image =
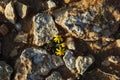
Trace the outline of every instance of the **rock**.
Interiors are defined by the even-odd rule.
[[[66,39],[66,44],[68,48],[68,49],[73,50],[77,49],[75,47],[75,43],[72,37],[70,37]]]
[[[76,58],[76,62],[75,66],[78,71],[79,74],[83,75],[85,71],[89,68],[89,66],[93,64],[94,60],[95,61],[93,56],[89,56],[85,57],[81,56],[78,56],[77,60]]]
[[[101,37],[110,38],[111,38],[113,34],[115,34],[119,27],[118,23],[120,22],[116,21],[113,17],[110,16],[114,16],[108,11],[109,10],[105,8],[107,7],[103,7],[99,5],[98,6],[90,7],[89,11],[82,11],[82,9],[78,10],[78,8],[69,9],[71,8],[69,8],[56,11],[53,16],[55,17],[55,22],[71,34],[75,37],[81,39],[85,41],[100,41]],[[103,43],[102,44],[102,45],[106,45],[107,44],[103,44],[107,42],[109,43],[111,41],[107,41]],[[81,5],[79,4],[75,6]],[[86,0],[85,2],[87,2]],[[83,1],[84,3],[84,0]],[[102,17],[103,16],[105,17]]]
[[[95,70],[94,70],[85,75],[85,80],[119,80],[120,78],[117,77],[117,76],[107,73],[104,72],[99,69]]]
[[[33,24],[34,28],[33,26],[33,32],[34,38],[32,39],[34,39],[33,43],[39,46],[40,46],[46,43],[49,43],[52,38],[57,34],[58,34],[58,31],[53,20],[51,16],[47,14],[38,13],[38,14],[33,17]]]
[[[4,14],[4,9],[0,4],[0,13]]]
[[[64,0],[65,3],[69,3],[71,0]]]
[[[48,9],[51,9],[56,7],[55,1],[54,3],[52,0],[48,0],[47,2],[48,6]]]
[[[18,31],[20,31],[22,26],[20,23],[16,23],[15,25],[15,29]]]
[[[10,80],[12,78],[10,78],[13,71],[12,67],[7,64],[3,61],[0,61],[0,80]]]
[[[115,41],[115,45],[116,47],[120,48],[120,40],[119,39]]]
[[[15,76],[14,80],[27,80],[27,75],[30,71],[31,73],[32,67],[32,63],[29,59],[24,57],[25,56],[20,56],[20,59],[17,59],[15,66],[16,73]]]
[[[28,6],[22,3],[18,2],[16,2],[15,5],[16,10],[18,14],[21,18],[25,18],[28,12]]]
[[[120,76],[119,72],[120,74],[120,57],[118,56],[109,56],[106,58],[105,59],[101,64],[102,64],[102,69],[101,67],[102,70],[111,74],[114,74],[118,76],[119,78]]]
[[[18,51],[20,47],[21,46],[17,46],[11,51],[10,56],[12,58],[13,58],[19,55],[18,52]]]
[[[72,72],[75,68],[75,57],[73,56],[73,52],[69,50],[67,50],[63,58],[64,61],[67,68]]]
[[[18,72],[15,74],[19,74],[17,73],[21,74],[26,73],[23,75],[22,76],[26,75],[24,79],[24,80],[28,79],[33,80],[40,80],[42,79],[42,75],[43,76],[49,75],[48,74],[51,70],[52,69],[58,68],[58,67],[63,65],[63,62],[61,58],[57,56],[53,55],[51,56],[48,52],[47,54],[46,50],[42,49],[29,48],[25,49],[22,53],[22,54],[18,60],[17,60],[15,70],[16,68]],[[24,71],[19,71],[21,68],[22,70],[22,68],[26,70]],[[29,70],[25,67],[28,66],[30,67]],[[24,66],[20,66],[22,65],[24,64]],[[21,67],[18,67],[19,66]]]
[[[4,36],[9,32],[9,31],[8,27],[4,24],[3,23],[0,27],[0,34]]]
[[[64,65],[64,63],[61,57],[60,56],[52,55],[51,58],[54,68],[57,68],[63,65]]]
[[[22,32],[19,32],[17,36],[16,36],[14,41],[16,42],[23,43],[27,43],[28,37],[28,33],[25,33],[21,31]]]
[[[63,80],[63,79],[60,73],[55,71],[56,72],[54,72],[49,76],[44,80]]]
[[[16,20],[16,16],[14,8],[14,5],[12,1],[10,2],[6,5],[5,12],[5,16],[11,23],[15,24]]]

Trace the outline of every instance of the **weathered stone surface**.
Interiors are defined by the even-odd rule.
[[[68,49],[73,50],[77,49],[75,47],[75,43],[72,37],[68,37],[66,40],[66,44],[68,48]]]
[[[58,11],[54,12],[55,20],[56,23],[65,29],[71,34],[77,38],[84,39],[82,40],[89,41],[95,41],[97,46],[102,48],[110,43],[111,42],[106,39],[113,37],[111,36],[118,30],[119,26],[119,21],[117,20],[116,22],[115,17],[116,16],[112,15],[112,12],[107,9],[105,8],[107,7],[103,7],[99,5],[99,6],[90,7],[89,11],[83,11],[83,13],[80,9],[80,12],[77,8],[71,9],[65,9]],[[106,38],[103,40],[101,40],[101,38]],[[97,45],[100,44],[102,45]],[[100,42],[97,42],[98,41]]]
[[[104,72],[99,69],[92,71],[85,75],[85,80],[119,80],[120,78],[117,77],[117,76],[107,73]]]
[[[21,18],[25,18],[28,12],[28,8],[27,5],[24,4],[19,2],[16,2],[15,5],[16,10],[18,14]]]
[[[3,61],[0,61],[0,80],[10,80],[11,75],[13,71],[12,67],[7,64]]]
[[[82,57],[84,56],[78,56],[77,60],[76,58],[76,62],[75,66],[78,71],[79,74],[83,75],[84,73],[91,64],[92,66],[92,64],[94,61],[94,57],[92,56]]]
[[[120,71],[120,57],[118,56],[109,56],[106,58],[105,59],[101,64],[102,64],[102,70],[111,74],[115,74],[116,76],[120,77],[120,73],[119,75]]]
[[[14,9],[14,5],[12,1],[10,2],[6,5],[5,12],[5,16],[11,23],[15,24],[16,20],[15,10]]]
[[[52,64],[53,62],[53,67],[56,68],[60,67],[60,66],[64,65],[64,63],[61,57],[60,56],[52,55],[51,58]]]
[[[17,59],[15,66],[16,73],[15,76],[14,80],[27,80],[27,75],[30,71],[31,72],[32,67],[32,63],[29,59],[24,57],[25,56],[20,56],[20,59]]]
[[[48,9],[51,9],[56,7],[55,1],[54,3],[52,0],[48,0],[47,2],[48,6]]]
[[[28,38],[28,34],[21,31],[22,32],[19,32],[14,41],[16,42],[23,43],[27,43]]]
[[[44,80],[64,80],[59,72],[54,72],[49,76]]]
[[[39,46],[40,46],[46,43],[49,43],[52,38],[57,34],[58,34],[58,31],[56,27],[55,28],[55,24],[51,16],[47,14],[39,13],[33,17],[33,31],[34,39],[33,43]]]
[[[63,61],[62,61],[61,57],[53,55],[50,55],[50,54],[45,51],[47,50],[42,49],[28,48],[29,49],[25,49],[22,53],[22,54],[18,60],[17,59],[16,65],[17,67],[16,68],[18,72],[16,73],[19,74],[17,73],[21,74],[25,73],[25,74],[21,76],[27,75],[24,77],[24,80],[28,79],[33,80],[39,80],[43,78],[41,76],[47,75],[51,70],[52,69],[58,68],[58,67],[63,65]],[[18,71],[21,69],[25,69],[25,71]],[[25,67],[28,66],[29,66],[29,70]],[[21,65],[23,65],[24,63],[24,66],[20,66]],[[26,62],[27,60],[27,64]],[[18,67],[19,65],[20,67]]]
[[[4,9],[0,4],[0,13],[4,14],[2,13],[4,13]]]
[[[8,27],[4,24],[3,23],[0,27],[0,34],[4,36],[9,32],[9,31]]]
[[[73,52],[69,50],[67,50],[63,58],[64,61],[66,66],[70,71],[71,69],[71,73],[75,68],[75,57],[73,56]]]

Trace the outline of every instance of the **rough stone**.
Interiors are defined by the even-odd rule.
[[[85,80],[119,80],[120,78],[117,77],[117,76],[107,73],[104,72],[99,69],[95,70],[94,70],[90,72],[87,74],[86,73]]]
[[[77,57],[75,66],[78,71],[79,74],[83,75],[85,71],[89,68],[90,64],[91,66],[94,61],[94,57],[92,56],[82,57],[84,56],[78,56],[78,59]]]
[[[52,18],[50,15],[41,13],[39,13],[33,17],[33,27],[34,25],[33,30],[34,39],[33,43],[39,46],[40,46],[46,43],[49,43],[52,38],[57,34],[58,34],[58,31]]]
[[[44,80],[63,80],[63,79],[60,73],[58,72],[54,72]]]
[[[16,10],[18,14],[21,18],[25,18],[28,12],[28,8],[27,5],[24,4],[19,2],[16,2],[15,5]]]
[[[56,7],[55,1],[54,3],[52,0],[48,0],[47,2],[48,6],[48,9],[51,9]]]
[[[27,58],[23,57],[25,56],[20,56],[21,59],[17,59],[15,66],[16,73],[15,76],[14,80],[27,80],[27,75],[30,71],[31,72],[32,67],[30,66],[32,65],[31,61]]]
[[[106,58],[105,59],[101,64],[102,64],[102,70],[109,73],[117,75],[119,78],[120,76],[119,72],[120,74],[120,57],[118,56],[109,56]]]
[[[64,65],[64,63],[61,57],[60,56],[52,55],[51,58],[54,68],[57,68],[63,65]]]
[[[3,23],[0,27],[0,35],[1,33],[4,37],[9,31],[8,27],[4,24]]]
[[[75,68],[75,57],[73,56],[73,52],[69,50],[67,50],[63,58],[64,61],[67,68],[72,72]]]
[[[0,80],[10,80],[11,75],[13,71],[12,67],[7,64],[3,61],[0,61]]]
[[[0,13],[4,14],[4,9],[0,4]]]
[[[16,42],[23,43],[27,43],[28,38],[28,34],[21,31],[22,32],[19,32],[17,36],[16,36],[14,41]]]
[[[53,55],[50,55],[50,54],[45,51],[47,50],[42,49],[29,48],[25,49],[22,53],[22,54],[18,60],[17,59],[16,65],[17,67],[16,68],[18,72],[15,74],[19,74],[17,73],[21,74],[25,73],[26,74],[20,76],[25,76],[24,79],[24,80],[28,79],[33,80],[38,80],[42,79],[42,76],[44,76],[48,74],[51,70],[52,69],[58,68],[58,67],[63,65],[63,62],[61,58],[57,56]],[[22,68],[26,70],[24,71],[18,71],[22,69]],[[25,67],[29,66],[29,70]],[[21,65],[25,64],[24,65],[24,66]],[[26,62],[27,59],[27,64]],[[18,67],[19,66],[21,67]]]
[[[14,5],[12,1],[10,2],[6,5],[5,12],[5,16],[11,23],[15,24],[16,20],[16,16],[14,8]]]
[[[70,37],[66,39],[66,44],[68,48],[68,49],[73,50],[77,49],[75,47],[75,43],[72,37]]]
[[[113,12],[111,12],[107,9],[105,8],[107,7],[103,7],[99,5],[100,6],[95,6],[90,8],[89,11],[83,11],[82,13],[81,9],[79,12],[78,8],[70,9],[63,9],[59,11],[59,10],[55,12],[54,11],[55,22],[62,27],[67,31],[69,32],[67,33],[73,34],[71,35],[77,38],[83,39],[85,41],[97,41],[101,42],[101,40],[102,37],[107,38],[111,38],[113,34],[115,34],[119,27],[119,22],[114,19],[115,15],[114,17],[111,13]],[[110,41],[106,41],[103,43],[101,43],[102,47],[102,48],[107,45],[108,45]],[[77,7],[79,5],[78,3]],[[103,16],[105,17],[100,17]]]

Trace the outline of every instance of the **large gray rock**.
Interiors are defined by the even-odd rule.
[[[96,6],[92,8],[88,11],[80,11],[76,8],[72,9],[69,8],[69,9],[56,10],[58,11],[54,12],[55,22],[62,27],[69,33],[73,36],[77,38],[83,39],[85,41],[96,41],[96,45],[101,48],[109,44],[110,41],[107,41],[107,38],[111,38],[113,34],[115,34],[119,27],[119,22],[114,19],[115,15],[114,17],[110,17],[113,16],[109,10],[105,9],[107,8],[101,7]],[[101,38],[104,38],[105,36],[105,40],[103,40],[101,41]],[[102,45],[98,45],[99,43]],[[103,43],[101,44],[100,41],[101,42]],[[105,16],[103,17],[100,16]],[[98,40],[99,42],[97,42]]]
[[[15,24],[16,20],[16,16],[14,8],[14,5],[12,1],[10,2],[6,5],[5,12],[5,16],[11,23]]]
[[[78,56],[77,60],[76,58],[76,62],[75,66],[79,74],[83,75],[83,73],[87,70],[90,65],[92,65],[92,64],[94,61],[94,57],[92,56],[82,57],[84,56]]]
[[[3,61],[0,61],[0,80],[10,80],[11,75],[13,71],[12,67],[7,64]]]
[[[54,72],[44,80],[63,80],[63,79],[60,73],[58,72]]]
[[[64,61],[67,68],[72,71],[75,69],[75,57],[73,56],[73,52],[69,50],[67,50],[63,58]]]
[[[26,71],[22,71],[26,73],[23,75],[26,75],[26,79],[35,80],[41,80],[42,77],[40,76],[44,76],[48,74],[51,70],[52,69],[58,68],[58,67],[63,65],[63,61],[62,61],[61,57],[59,57],[54,55],[50,55],[47,51],[46,53],[46,50],[41,49],[29,48],[27,49],[25,49],[22,53],[22,54],[18,60],[17,59],[16,66],[17,66],[19,66],[23,64],[23,62],[22,64],[23,61],[25,66],[17,67],[16,67],[16,71],[17,69],[18,71],[16,74],[18,73],[22,73],[18,70],[22,69],[20,68],[24,68],[25,70],[26,66],[30,66],[31,68],[28,70],[27,68]],[[28,62],[29,63],[26,63],[26,59]],[[30,64],[31,62],[31,66]]]
[[[21,18],[25,18],[28,12],[28,6],[22,3],[18,2],[15,3],[16,10],[18,14]]]
[[[50,15],[41,13],[39,13],[33,17],[33,32],[34,38],[32,39],[34,39],[33,43],[39,46],[40,46],[46,43],[49,43],[52,38],[57,34],[58,34],[58,31],[52,18]]]

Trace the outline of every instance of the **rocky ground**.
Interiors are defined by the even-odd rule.
[[[61,0],[0,0],[0,80],[120,80],[120,27],[120,1],[118,0]]]

